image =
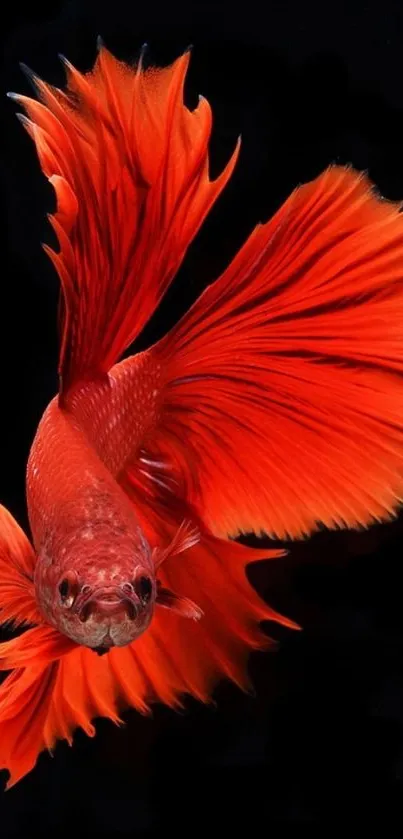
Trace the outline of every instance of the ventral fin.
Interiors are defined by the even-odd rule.
[[[200,620],[203,615],[202,610],[191,600],[185,597],[180,597],[170,590],[166,588],[160,588],[157,595],[156,604],[177,614],[183,617],[189,618],[196,621]]]

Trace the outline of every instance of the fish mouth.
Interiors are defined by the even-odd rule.
[[[111,586],[98,589],[92,592],[82,603],[77,610],[79,619],[84,623],[92,616],[99,620],[106,618],[116,618],[120,617],[133,621],[137,618],[140,610],[140,605],[134,592],[126,591]]]

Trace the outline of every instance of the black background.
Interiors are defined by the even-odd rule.
[[[51,240],[45,213],[53,208],[53,193],[41,175],[32,144],[15,118],[15,105],[4,97],[7,90],[31,93],[17,63],[22,60],[50,83],[63,84],[63,71],[56,54],[62,53],[81,70],[89,69],[94,59],[98,33],[118,58],[134,58],[145,40],[154,63],[171,61],[191,43],[194,47],[187,87],[190,105],[201,92],[213,106],[212,173],[221,169],[241,132],[244,144],[236,173],[192,246],[173,287],[135,348],[143,347],[163,333],[228,262],[256,222],[267,219],[297,184],[315,176],[330,162],[349,163],[368,172],[386,198],[403,199],[403,8],[400,2],[328,4],[280,2],[201,3],[70,0],[66,2],[6,3],[2,10],[3,54],[1,160],[6,221],[1,278],[1,442],[0,499],[25,527],[24,469],[39,417],[56,390],[57,338],[56,330],[57,280],[39,243]],[[217,707],[213,711],[190,701],[181,716],[158,706],[151,721],[129,711],[121,730],[101,719],[94,741],[78,732],[73,749],[62,743],[53,756],[41,755],[36,770],[8,793],[0,792],[0,835],[57,830],[68,835],[93,832],[138,834],[159,831],[267,830],[279,824],[319,824],[323,829],[380,826],[384,836],[400,835],[403,824],[403,658],[401,565],[402,515],[394,523],[362,533],[321,533],[305,543],[294,544],[288,558],[259,568],[252,579],[273,606],[304,625],[302,634],[268,628],[281,643],[277,654],[252,656],[251,668],[257,696],[248,697],[226,683],[216,690]]]

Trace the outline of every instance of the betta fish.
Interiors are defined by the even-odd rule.
[[[282,541],[305,538],[320,528],[363,528],[395,516],[403,491],[403,220],[400,204],[381,198],[367,175],[349,166],[330,165],[314,180],[297,186],[271,219],[256,226],[223,273],[210,283],[178,322],[146,350],[130,355],[130,349],[161,302],[204,220],[230,179],[239,155],[239,140],[222,174],[211,180],[208,157],[213,115],[205,97],[192,109],[185,104],[184,88],[190,54],[188,50],[167,67],[145,66],[143,53],[134,65],[118,60],[101,43],[91,71],[82,73],[65,60],[66,82],[63,91],[30,74],[37,96],[9,94],[21,107],[20,120],[35,144],[41,170],[55,191],[55,211],[48,217],[58,240],[55,248],[44,245],[60,281],[58,390],[44,412],[31,445],[26,472],[26,496],[30,538],[4,506],[0,508],[0,620],[18,629],[18,635],[0,645],[0,670],[9,671],[0,688],[0,767],[8,769],[10,787],[34,768],[39,754],[72,737],[78,727],[93,737],[95,718],[106,717],[118,724],[129,706],[146,715],[155,702],[179,709],[187,695],[209,703],[218,680],[225,678],[246,690],[250,652],[272,644],[261,624],[270,620],[298,629],[297,624],[271,609],[251,584],[246,571],[251,563],[280,557],[285,551],[247,546],[240,536],[254,534]]]

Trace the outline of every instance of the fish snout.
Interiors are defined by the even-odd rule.
[[[58,583],[58,595],[63,611],[60,620],[62,631],[78,643],[94,649],[98,654],[103,654],[114,646],[125,646],[138,638],[150,624],[152,618],[156,587],[155,581],[150,573],[142,570],[125,581],[109,580],[106,584],[104,579],[97,585],[89,585],[74,572],[65,573]]]
[[[133,624],[140,625],[146,620],[149,611],[147,607],[152,599],[154,591],[154,582],[147,573],[140,573],[131,579],[119,584],[110,582],[95,586],[84,584],[75,571],[68,571],[63,576],[58,585],[58,595],[64,610],[77,617],[82,624],[86,624],[91,619],[91,625],[97,625],[106,624],[115,626]]]
[[[119,586],[113,585],[98,587],[94,589],[78,605],[78,614],[81,621],[86,622],[91,616],[96,620],[101,620],[105,618],[124,619],[135,621],[151,598],[153,589],[152,582],[148,577],[143,576],[138,581],[126,582]]]
[[[95,595],[86,601],[78,612],[79,619],[84,623],[91,617],[101,621],[106,618],[122,619],[126,618],[133,622],[136,619],[139,611],[137,605],[133,601],[126,597],[121,597],[109,598],[106,594],[101,597]]]

